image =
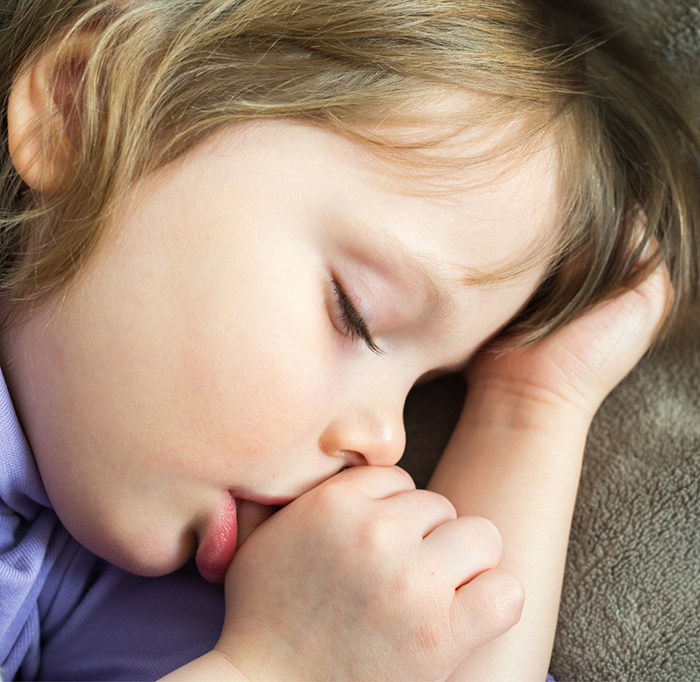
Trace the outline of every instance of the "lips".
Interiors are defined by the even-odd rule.
[[[228,492],[222,499],[217,513],[200,543],[196,556],[196,564],[201,575],[210,582],[220,583],[224,582],[225,574],[237,550],[254,530],[277,511],[281,507],[289,503],[293,498],[266,497],[253,500],[239,497]]]
[[[224,582],[225,573],[235,554],[237,543],[238,530],[237,525],[237,504],[232,495],[228,494],[223,498],[213,523],[201,542],[196,555],[196,565],[202,577],[211,582],[220,583]]]

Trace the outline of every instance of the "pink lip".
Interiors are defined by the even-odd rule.
[[[270,497],[246,493],[238,494],[230,490],[222,499],[217,515],[201,541],[196,556],[196,564],[200,573],[205,579],[215,583],[223,583],[226,572],[236,552],[238,536],[237,500],[247,500],[263,506],[274,507],[283,507],[295,498],[287,497]]]
[[[196,564],[200,573],[206,580],[216,583],[224,582],[225,573],[235,554],[237,541],[237,523],[236,502],[233,496],[229,494],[223,498],[216,518],[201,542],[196,555]]]

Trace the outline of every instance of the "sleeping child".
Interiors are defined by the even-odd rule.
[[[545,680],[553,641],[569,530],[588,427],[601,401],[698,295],[698,135],[688,108],[671,84],[656,78],[613,37],[598,33],[563,4],[507,0],[17,0],[5,6],[0,46],[3,101],[0,278],[2,394],[0,440],[0,655],[3,679],[96,679],[367,680]],[[403,406],[411,386],[448,372],[464,372],[470,389],[457,428],[426,491],[396,465],[404,450]]]

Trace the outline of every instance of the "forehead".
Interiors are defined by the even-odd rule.
[[[424,245],[438,233],[454,246],[455,262],[450,264],[461,269],[466,283],[497,283],[528,275],[550,260],[561,238],[563,196],[560,147],[556,133],[533,132],[532,123],[523,119],[497,119],[479,121],[445,137],[446,129],[407,127],[381,130],[384,139],[400,136],[405,146],[378,145],[322,126],[296,121],[257,121],[237,125],[235,152],[256,177],[273,176],[298,189],[290,194],[300,203],[311,202],[330,215],[331,222],[365,224],[368,231],[377,226],[388,236],[404,240],[410,233],[422,235]],[[441,140],[421,148],[417,141],[426,139]],[[467,241],[469,249],[460,248]]]
[[[530,115],[513,116],[510,111],[485,108],[468,119],[441,125],[386,126],[378,132],[383,142],[345,145],[338,139],[328,138],[329,151],[361,182],[384,194],[381,203],[392,206],[394,211],[406,210],[409,223],[422,219],[427,232],[440,228],[452,234],[455,242],[468,239],[470,248],[461,263],[467,283],[499,283],[539,270],[555,256],[563,236],[565,194],[560,134],[556,129],[543,127]]]
[[[346,235],[351,233],[357,250],[366,253],[380,249],[398,264],[407,260],[420,264],[432,282],[444,282],[454,292],[460,287],[498,290],[479,294],[480,306],[490,296],[516,292],[513,310],[503,308],[503,315],[513,316],[541,279],[560,236],[560,167],[558,146],[553,136],[524,137],[520,122],[497,128],[486,124],[450,138],[445,149],[430,148],[428,162],[418,167],[407,157],[400,157],[323,127],[291,122],[267,122],[251,125],[245,144],[250,150],[251,175],[266,179],[271,172],[285,187],[289,212],[306,212],[325,234],[347,245]],[[439,162],[448,158],[447,168]]]
[[[211,256],[217,263],[222,252],[260,265],[261,282],[278,281],[278,272],[293,271],[306,282],[310,272],[338,275],[376,330],[375,310],[381,310],[381,320],[408,320],[402,327],[429,340],[431,367],[456,366],[516,314],[535,288],[544,270],[536,269],[499,284],[475,287],[468,276],[517,260],[548,238],[556,224],[556,170],[551,163],[552,150],[544,145],[523,157],[519,164],[484,163],[477,172],[468,165],[449,191],[432,190],[433,179],[413,178],[408,168],[400,168],[368,150],[367,144],[320,126],[288,121],[257,121],[223,129],[182,160],[180,172],[176,163],[148,184],[135,200],[150,205],[161,181],[168,199],[152,207],[149,217],[175,213],[177,230],[168,221],[163,228],[163,243],[179,254],[202,251],[202,243],[218,245]],[[150,219],[142,219],[144,239],[150,240],[154,231]],[[212,289],[205,277],[197,277],[206,287]],[[436,307],[445,315],[433,316]]]

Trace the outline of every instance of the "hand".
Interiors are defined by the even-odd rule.
[[[477,356],[469,368],[467,378],[470,390],[496,392],[556,407],[574,407],[582,409],[591,419],[604,399],[644,355],[663,319],[670,290],[669,278],[665,266],[661,265],[637,287],[599,305],[543,340],[529,347],[500,355],[489,350]]]
[[[348,469],[298,498],[259,527],[239,550],[228,572],[226,584],[227,614],[223,633],[216,650],[246,679],[373,679],[445,679],[470,651],[507,631],[518,621],[523,601],[522,588],[514,575],[496,568],[501,552],[500,536],[490,522],[477,518],[457,518],[453,507],[442,495],[416,490],[410,476],[397,467],[364,467]]]

